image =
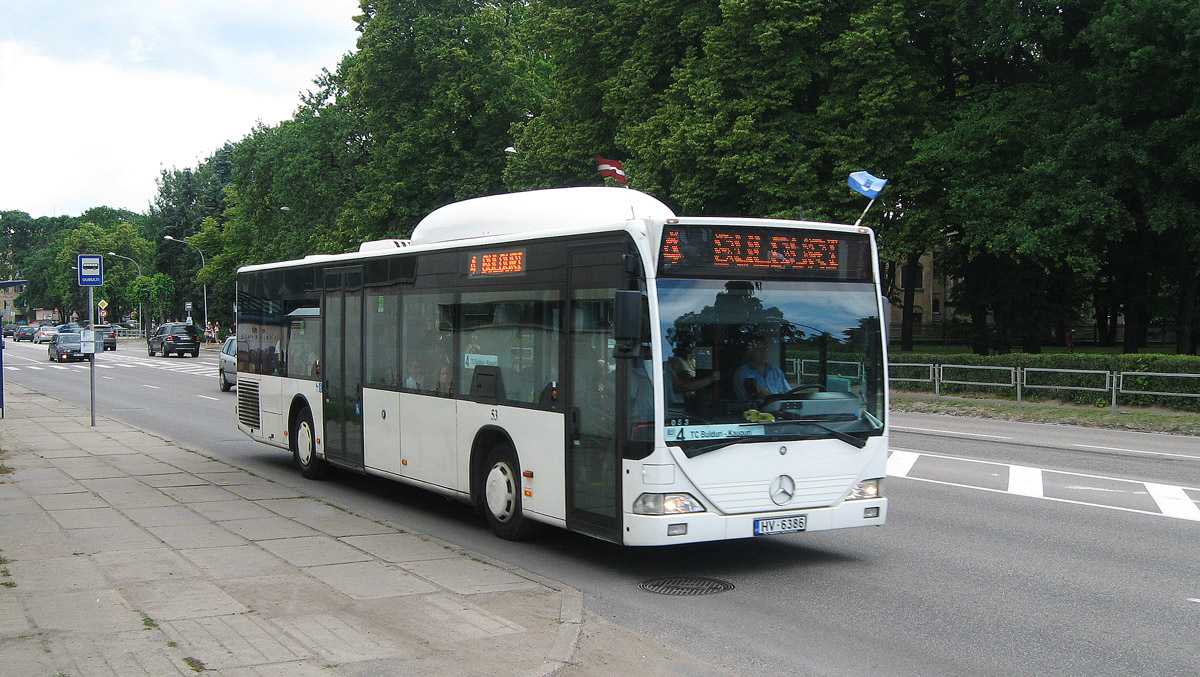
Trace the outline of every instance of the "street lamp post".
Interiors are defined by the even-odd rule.
[[[137,269],[138,275],[139,278],[143,276],[142,270],[137,261],[129,257],[118,254],[111,251],[107,255],[127,260],[134,264]],[[146,334],[145,327],[146,327],[142,301],[139,299],[139,308],[138,315],[139,327],[143,329],[141,333]]]
[[[202,264],[202,268],[206,265],[203,252],[197,247],[183,240],[176,239],[169,235],[163,235],[164,239],[167,240],[180,243],[195,249],[200,255]],[[207,288],[206,283],[201,286],[203,290],[204,310],[204,327],[207,327],[208,323]]]

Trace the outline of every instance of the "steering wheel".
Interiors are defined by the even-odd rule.
[[[814,390],[820,392],[825,391],[825,387],[818,383],[809,383],[797,386],[783,393],[772,394],[766,397],[763,401],[763,405],[782,400],[789,399],[791,396],[799,394],[804,391],[809,391]]]

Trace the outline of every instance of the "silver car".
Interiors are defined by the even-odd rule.
[[[218,383],[221,391],[228,391],[236,385],[237,379],[237,355],[236,336],[230,335],[224,342],[219,358]]]

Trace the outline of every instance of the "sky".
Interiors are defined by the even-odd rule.
[[[156,192],[162,170],[194,168],[228,141],[241,141],[259,121],[270,126],[290,118],[322,69],[335,70],[343,55],[355,50],[358,0],[0,0],[0,211],[24,211],[35,217],[79,214],[97,205],[145,213]]]

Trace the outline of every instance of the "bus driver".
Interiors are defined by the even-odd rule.
[[[770,342],[762,338],[756,338],[751,345],[749,360],[735,371],[733,381],[736,396],[738,400],[764,399],[770,395],[788,392],[791,388],[783,371],[766,360]]]

